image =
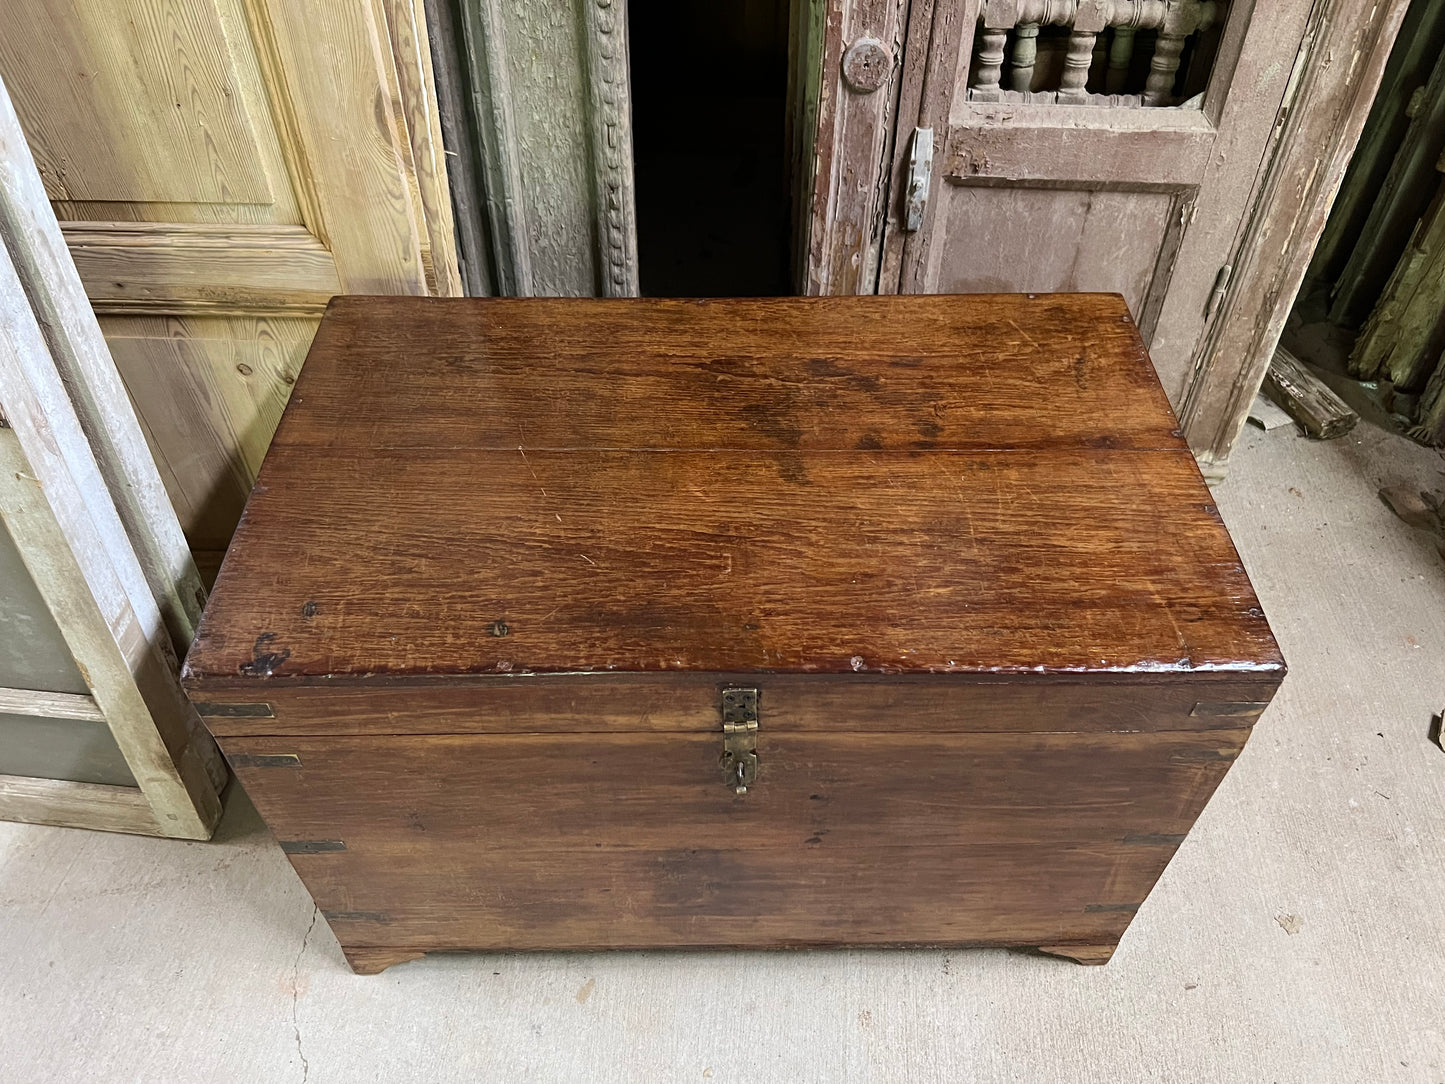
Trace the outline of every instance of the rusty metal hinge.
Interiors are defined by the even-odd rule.
[[[758,767],[757,744],[759,690],[755,688],[724,688],[721,707],[724,751],[719,763],[723,783],[741,795],[756,781]]]

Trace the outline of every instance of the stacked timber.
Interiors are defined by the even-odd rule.
[[[1409,415],[1415,423],[1409,435],[1426,444],[1445,445],[1445,184],[1437,183],[1437,193],[1417,225],[1378,302],[1361,331],[1350,359],[1350,373],[1360,379],[1389,381],[1395,392],[1396,411]]]
[[[1349,362],[1349,373],[1361,380],[1381,382],[1384,408],[1409,419],[1415,439],[1437,444],[1445,443],[1445,373],[1441,367],[1445,343],[1445,70],[1445,0],[1412,0],[1350,167],[1313,258],[1303,293],[1325,301],[1328,322],[1357,333]],[[1293,384],[1285,378],[1280,393]]]

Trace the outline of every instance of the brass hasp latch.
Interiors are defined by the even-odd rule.
[[[741,795],[756,781],[758,767],[757,744],[759,690],[755,688],[727,688],[722,690],[721,706],[724,749],[720,762],[720,767],[723,783]]]

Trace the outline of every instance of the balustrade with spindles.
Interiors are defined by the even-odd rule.
[[[984,102],[1011,101],[1110,106],[1173,106],[1174,88],[1187,39],[1222,22],[1226,5],[1216,0],[986,0],[980,10],[980,26],[975,42],[969,100]],[[1057,90],[1033,90],[1041,28],[1046,26],[1068,27],[1068,37]],[[1123,94],[1133,67],[1136,33],[1142,30],[1155,32],[1148,73],[1141,94]],[[1088,90],[1090,71],[1103,71],[1103,93]]]

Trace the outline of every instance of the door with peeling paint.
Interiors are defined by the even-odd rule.
[[[1208,2],[1173,0],[836,0],[836,15],[824,29],[823,57],[841,57],[832,73],[823,60],[816,143],[815,219],[809,254],[807,292],[992,292],[1109,291],[1125,296],[1176,408],[1187,395],[1195,352],[1229,277],[1233,251],[1287,96],[1311,4],[1308,0]],[[849,63],[871,40],[892,64],[886,80],[850,79]]]

